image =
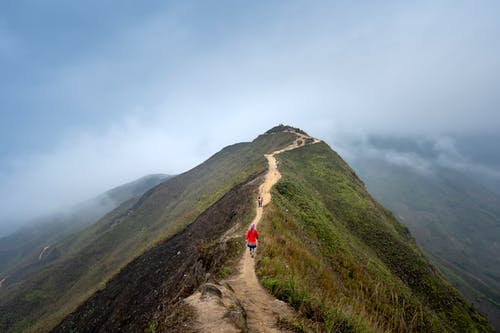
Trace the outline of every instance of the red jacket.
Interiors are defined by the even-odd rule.
[[[246,241],[247,239],[248,244],[256,244],[256,240],[258,239],[258,232],[255,228],[254,230],[248,229],[246,236]]]

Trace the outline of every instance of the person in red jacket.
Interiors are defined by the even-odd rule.
[[[249,247],[250,251],[251,257],[255,257],[254,256],[255,249],[257,245],[258,233],[257,229],[255,228],[255,224],[252,223],[246,234],[247,246]]]

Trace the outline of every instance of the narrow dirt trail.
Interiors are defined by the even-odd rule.
[[[223,295],[219,297],[202,296],[202,292],[198,292],[187,299],[188,303],[195,307],[198,317],[197,330],[202,331],[233,332],[240,332],[245,330],[234,326],[224,313],[224,309],[232,309],[235,302],[245,310],[247,331],[259,333],[289,332],[277,328],[277,318],[293,317],[294,313],[291,307],[285,303],[274,298],[260,285],[255,272],[255,261],[247,249],[239,264],[239,274],[232,278],[220,282],[220,289]],[[293,132],[298,135],[293,144],[283,149],[264,155],[268,162],[268,169],[264,181],[259,188],[259,195],[263,197],[263,208],[259,208],[256,202],[256,215],[252,222],[258,227],[265,207],[271,200],[271,189],[281,178],[275,155],[303,146],[307,136]],[[314,138],[314,143],[319,141]]]

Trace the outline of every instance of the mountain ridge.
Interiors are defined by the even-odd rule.
[[[15,286],[0,289],[0,330],[8,332],[28,329],[28,331],[45,330],[56,325],[60,320],[96,291],[104,286],[106,282],[132,260],[166,238],[169,238],[181,231],[204,211],[221,198],[234,186],[265,169],[265,160],[263,154],[289,142],[295,136],[285,132],[272,135],[261,135],[251,142],[237,144],[226,147],[198,166],[186,172],[171,178],[147,192],[138,201],[139,205],[134,206],[134,202],[125,203],[79,234],[68,238],[53,248],[51,253],[59,257],[50,266],[40,273],[28,277]]]
[[[140,204],[120,207],[76,238],[61,246],[60,251],[72,254],[71,261],[58,261],[60,272],[68,272],[70,262],[78,265],[69,270],[74,277],[68,280],[76,291],[51,290],[45,280],[35,276],[28,280],[20,287],[0,296],[0,327],[9,333],[20,330],[65,331],[103,331],[194,332],[198,314],[183,299],[201,287],[203,293],[210,289],[207,283],[217,284],[237,276],[244,249],[243,234],[258,209],[255,203],[259,187],[272,167],[264,156],[283,149],[294,143],[302,146],[278,155],[281,178],[272,190],[272,200],[265,208],[261,227],[261,237],[257,254],[257,276],[268,292],[293,307],[297,316],[278,319],[273,328],[266,326],[257,331],[307,332],[336,330],[362,332],[442,330],[452,332],[467,329],[483,332],[492,331],[487,323],[433,268],[412,240],[408,231],[384,208],[370,196],[353,170],[326,143],[308,144],[313,142],[291,127],[280,125],[251,141],[226,147],[199,166],[150,190],[139,200]],[[249,331],[253,314],[242,300],[226,308],[235,331]],[[61,295],[68,299],[51,307],[59,311],[54,316],[41,312],[40,305],[52,300],[53,295]],[[36,310],[29,323],[16,321],[16,315],[22,314],[23,309]],[[47,279],[55,279],[58,270],[50,269],[45,272]],[[95,270],[105,268],[102,264],[115,268],[98,275]],[[98,239],[113,240],[113,246]],[[209,297],[218,297],[212,288]],[[78,278],[80,270],[87,275]],[[55,294],[42,294],[48,290]]]

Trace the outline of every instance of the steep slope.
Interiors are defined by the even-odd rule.
[[[181,324],[176,316],[185,316],[182,304],[182,299],[188,295],[205,280],[207,273],[215,274],[220,268],[226,257],[230,255],[231,249],[241,244],[219,241],[227,230],[247,222],[252,212],[252,204],[257,184],[254,176],[236,186],[199,216],[194,222],[181,232],[154,247],[128,265],[108,283],[104,289],[98,292],[55,328],[52,332],[142,332],[149,327],[159,331],[171,331],[173,327]]]
[[[406,167],[392,165],[380,160],[361,160],[356,161],[356,167],[366,181],[368,190],[387,207],[396,213],[400,221],[409,228],[419,244],[456,288],[460,290],[464,295],[500,329],[500,252],[500,196],[492,192],[475,182],[475,179],[452,170],[435,168],[431,173],[419,173]]]
[[[124,202],[141,195],[145,192],[168,178],[168,175],[148,175],[134,181],[112,189],[94,198],[81,203],[63,212],[40,218],[9,236],[0,239],[0,280],[5,279],[5,285],[14,283],[26,275],[34,272],[46,266],[49,261],[45,256],[50,248],[70,234],[75,233],[96,222],[103,216]]]
[[[288,145],[296,137],[293,133],[281,132],[270,135],[263,135],[250,143],[242,143],[227,147],[199,166],[185,173],[170,179],[144,194],[139,200],[125,203],[107,215],[97,223],[77,235],[70,237],[51,249],[47,256],[54,256],[58,258],[49,267],[29,277],[17,284],[0,289],[0,332],[14,332],[29,328],[29,331],[44,330],[57,324],[59,320],[73,310],[99,288],[103,287],[105,282],[133,259],[163,240],[173,236],[193,222],[206,210],[220,199],[236,185],[265,171],[267,165],[263,154]]]
[[[444,279],[433,267],[418,249],[407,230],[386,210],[371,198],[363,184],[348,165],[325,144],[321,143],[279,154],[280,167],[283,177],[274,189],[272,203],[266,211],[261,229],[263,250],[258,258],[258,273],[263,284],[272,294],[289,303],[303,315],[302,320],[288,324],[296,329],[320,331],[420,332],[424,331],[441,332],[449,331],[454,332],[492,331],[487,322]]]

